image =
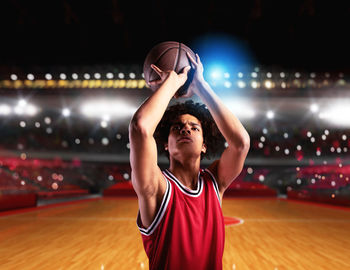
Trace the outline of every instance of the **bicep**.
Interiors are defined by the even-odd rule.
[[[132,172],[132,183],[135,190],[138,195],[152,196],[153,195],[155,196],[159,187],[160,181],[162,174],[160,169],[157,164],[157,148],[156,143],[153,136],[145,135],[138,132],[131,132],[129,136],[130,140],[130,161]]]

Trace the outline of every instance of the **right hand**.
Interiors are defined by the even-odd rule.
[[[159,87],[169,78],[170,78],[174,79],[177,87],[176,91],[179,88],[186,82],[187,78],[187,74],[188,72],[191,68],[191,66],[188,66],[184,68],[182,72],[178,74],[174,71],[173,70],[169,71],[162,71],[160,68],[153,64],[151,64],[151,68],[157,73],[160,78],[160,79],[152,81],[149,82],[150,85]]]

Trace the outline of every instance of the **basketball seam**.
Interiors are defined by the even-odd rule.
[[[179,41],[178,48],[178,49],[176,57],[175,66],[173,66],[173,71],[174,69],[175,73],[178,66],[181,52],[181,44]]]
[[[176,46],[175,47],[171,47],[166,49],[163,53],[160,54],[158,58],[154,61],[155,63],[153,64],[156,64],[163,55],[170,50],[175,48],[179,48]],[[150,79],[153,72],[156,72],[152,69],[151,68],[151,72],[150,72],[148,80]]]

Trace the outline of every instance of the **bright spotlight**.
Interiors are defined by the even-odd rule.
[[[64,108],[62,111],[62,115],[66,117],[70,116],[71,113],[69,109],[68,108]]]
[[[272,88],[273,85],[271,81],[270,80],[266,80],[264,84],[266,86],[264,87],[268,89]]]
[[[110,72],[106,74],[106,78],[109,79],[113,79],[114,77],[113,73]]]
[[[318,112],[319,108],[317,104],[312,104],[310,107],[310,111],[314,113]]]
[[[15,114],[20,115],[27,115],[32,116],[36,114],[38,110],[34,105],[28,104],[27,104],[25,100],[20,100],[20,101],[17,106],[14,107],[14,110]]]
[[[109,118],[127,117],[132,115],[136,110],[137,108],[134,107],[121,101],[115,100],[109,100],[111,101],[105,100],[101,100],[97,101],[91,101],[86,103],[82,105],[81,110],[82,114],[88,117],[103,119],[109,121]]]
[[[233,38],[232,36],[219,33],[217,34],[207,34],[200,37],[193,41],[193,42],[189,45],[197,50],[205,67],[204,73],[204,77],[213,80],[219,80],[223,78],[227,79],[225,73],[230,72],[231,77],[235,77],[240,68],[254,62],[253,58],[246,45],[245,41]],[[214,71],[219,68],[221,72]]]
[[[232,85],[233,84],[229,81],[225,81],[224,85],[226,88],[230,88]]]
[[[245,82],[240,80],[240,81],[237,82],[238,87],[241,88],[245,88],[246,84]]]
[[[350,116],[349,118],[350,112],[350,104],[347,102],[338,102],[333,104],[329,107],[329,108],[319,113],[319,118],[329,122],[330,123],[335,124],[341,126],[350,126]]]
[[[9,115],[11,113],[11,109],[8,105],[4,104],[0,105],[0,115]]]
[[[242,99],[236,99],[234,100],[227,98],[228,101],[225,102],[226,106],[238,117],[241,119],[249,119],[254,118],[256,114],[253,108],[253,107],[249,102]]]
[[[223,77],[223,73],[221,68],[217,67],[215,67],[211,69],[210,76],[212,79],[217,80],[221,79]]]
[[[258,89],[259,84],[258,86],[258,82],[254,81],[252,81],[251,84],[252,88],[256,89],[257,87]]]
[[[252,72],[251,75],[252,78],[257,78],[258,75],[257,72]]]
[[[27,101],[23,99],[21,99],[20,101],[19,99],[18,106],[19,106],[23,107],[27,105]]]
[[[270,110],[266,113],[266,117],[269,119],[273,119],[274,117],[274,112]]]
[[[26,109],[25,114],[32,116],[36,114],[37,112],[37,108],[34,106],[29,104]]]

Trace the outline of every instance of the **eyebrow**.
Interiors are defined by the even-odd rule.
[[[174,122],[174,124],[173,122],[171,126],[178,125],[182,126],[183,125],[185,124],[181,122]],[[190,125],[192,126],[196,126],[201,127],[201,125],[197,123],[193,122],[189,122]]]

